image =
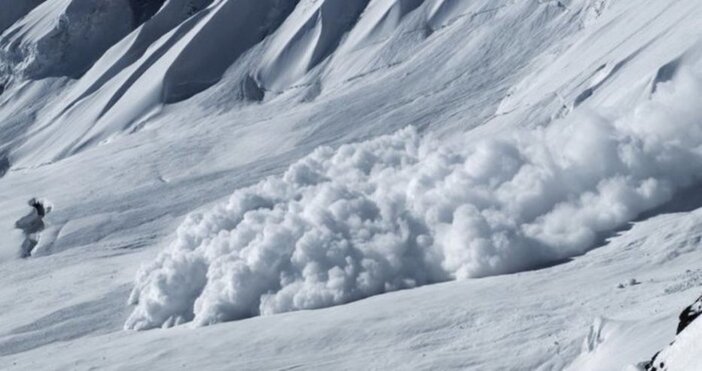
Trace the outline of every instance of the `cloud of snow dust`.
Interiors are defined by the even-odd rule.
[[[676,191],[697,183],[702,175],[702,106],[695,100],[702,95],[702,81],[682,70],[678,79],[660,85],[652,98],[629,111],[612,117],[580,113],[541,129],[527,130],[455,149],[421,136],[412,128],[362,143],[344,145],[337,149],[322,147],[290,167],[285,174],[236,191],[228,201],[203,214],[190,215],[179,229],[173,243],[138,274],[130,302],[136,307],[124,326],[129,329],[143,329],[189,322],[200,325],[296,310],[329,307],[385,292],[449,280],[502,274],[543,266],[588,251],[602,234],[617,229],[643,212],[670,200]]]

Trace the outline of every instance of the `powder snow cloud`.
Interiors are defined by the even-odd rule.
[[[450,147],[431,138],[420,136],[413,128],[365,142],[333,148],[323,147],[291,166],[283,175],[237,191],[227,200],[206,213],[192,215],[181,225],[173,242],[154,261],[140,269],[129,303],[136,305],[124,328],[145,329],[189,322],[200,325],[297,310],[328,307],[391,291],[444,281],[510,273],[546,265],[581,254],[594,247],[599,238],[633,220],[638,214],[667,202],[678,190],[696,184],[702,175],[702,106],[693,98],[702,96],[702,84],[692,72],[682,69],[675,80],[660,85],[653,96],[628,112],[606,114],[578,111],[546,128],[523,130],[496,139]]]

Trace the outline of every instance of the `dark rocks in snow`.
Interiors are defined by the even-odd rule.
[[[659,362],[656,364],[657,360],[656,359],[660,353],[660,352],[654,356],[652,360],[644,364],[644,369],[647,371],[662,371],[667,370],[665,367],[665,363],[663,362]]]
[[[634,278],[632,278],[625,283],[623,282],[618,284],[617,287],[617,288],[622,289],[628,287],[636,286],[641,284],[642,283]]]
[[[676,335],[679,335],[683,331],[702,314],[702,295],[696,301],[682,311],[679,316],[679,322],[677,328]],[[664,361],[658,359],[661,352],[658,352],[652,357],[650,361],[645,362],[643,366],[646,371],[667,371],[667,369]],[[671,345],[675,343],[674,340]]]
[[[692,304],[684,309],[679,316],[679,323],[677,329],[676,334],[680,334],[684,329],[698,317],[702,314],[702,296]]]
[[[47,213],[51,211],[51,207],[49,206],[43,201],[33,198],[27,203],[33,208],[27,215],[16,221],[15,226],[18,229],[22,230],[25,236],[25,239],[21,247],[21,254],[22,258],[27,258],[31,256],[33,250],[39,242],[39,233],[44,230],[45,226],[44,220],[43,220]]]

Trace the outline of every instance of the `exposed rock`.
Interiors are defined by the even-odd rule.
[[[665,349],[655,354],[650,360],[642,364],[643,368],[647,371],[665,371],[672,370],[672,368],[668,368],[666,362],[664,353],[672,348],[676,346],[676,342],[682,332],[702,314],[702,295],[693,303],[682,311],[679,316],[679,321],[676,333],[676,339]]]
[[[702,296],[692,304],[683,310],[679,316],[679,323],[677,329],[676,334],[680,334],[689,324],[702,314]]]

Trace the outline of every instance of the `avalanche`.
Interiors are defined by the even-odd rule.
[[[235,192],[228,201],[203,214],[191,215],[178,230],[176,240],[151,264],[141,269],[129,302],[138,305],[124,326],[129,329],[143,329],[192,321],[199,326],[264,314],[333,306],[389,291],[449,280],[509,273],[546,266],[586,252],[594,243],[639,215],[670,200],[677,191],[699,184],[702,176],[702,109],[695,100],[702,92],[699,67],[684,65],[672,81],[660,84],[651,99],[618,116],[590,112],[572,116],[541,130],[518,130],[507,137],[449,148],[432,139],[421,139],[413,128],[363,143],[344,145],[337,150],[324,146],[292,166],[285,174]]]
[[[699,324],[694,322],[676,337],[678,313],[699,297],[702,284],[702,133],[700,129],[702,84],[702,2],[693,0],[0,0],[0,370],[236,369],[587,370],[640,370],[652,361],[694,371]]]

